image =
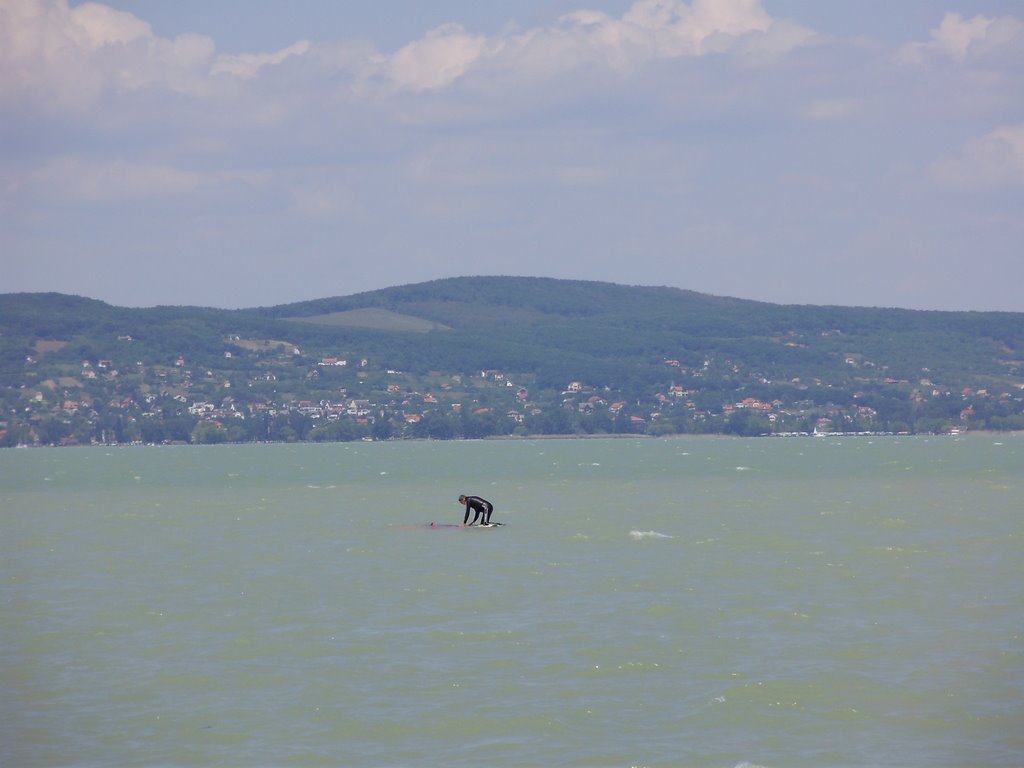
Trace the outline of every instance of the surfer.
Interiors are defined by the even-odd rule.
[[[477,520],[481,519],[481,525],[486,525],[490,524],[490,518],[493,511],[493,505],[488,501],[476,496],[459,495],[459,502],[466,507],[463,524],[466,525],[469,517],[470,510],[474,510],[474,516],[471,525],[476,524]]]

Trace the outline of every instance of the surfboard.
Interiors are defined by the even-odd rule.
[[[468,529],[487,528],[493,528],[503,526],[505,523],[493,522],[486,524],[471,525],[453,524],[431,522],[424,525],[424,527],[432,529],[451,529],[464,528]]]

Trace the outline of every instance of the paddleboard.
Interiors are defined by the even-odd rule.
[[[432,522],[425,525],[425,527],[435,529],[442,529],[465,528],[469,529],[482,528],[493,528],[503,526],[505,523],[493,522],[486,524],[471,525],[449,524]]]

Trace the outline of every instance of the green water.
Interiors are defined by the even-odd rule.
[[[1020,766],[1024,758],[1024,436],[951,438],[585,440],[0,450],[0,764],[4,766],[278,765],[371,766]],[[505,526],[493,529],[431,529],[424,524],[461,522],[460,492],[488,497]]]

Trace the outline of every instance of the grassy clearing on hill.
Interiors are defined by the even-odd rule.
[[[231,338],[226,341],[232,345],[253,352],[268,352],[289,353],[297,346],[289,342],[270,339],[251,339]]]
[[[434,330],[452,330],[449,326],[436,322],[379,308],[364,308],[305,317],[293,317],[288,320],[318,325],[356,327],[387,331],[427,332]]]

